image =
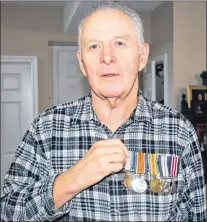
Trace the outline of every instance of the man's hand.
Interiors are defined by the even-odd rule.
[[[129,156],[129,151],[122,142],[118,139],[107,139],[109,140],[104,140],[96,142],[89,150],[83,158],[81,159],[73,166],[68,170],[57,177],[54,183],[53,195],[54,197],[55,207],[59,207],[71,199],[78,193],[92,185],[96,184],[105,177],[112,173],[119,172],[124,166],[126,161]]]
[[[126,161],[127,157],[129,157],[129,153],[127,149],[123,143],[118,139],[107,139],[109,140],[104,140],[96,142],[89,150],[84,157],[80,160],[71,168],[71,172],[75,175],[77,185],[79,189],[84,189],[98,182],[108,175],[112,173],[119,172],[123,167]]]

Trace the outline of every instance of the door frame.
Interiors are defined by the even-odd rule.
[[[52,93],[52,104],[55,105],[59,103],[58,98],[59,98],[58,93],[59,92],[58,85],[59,87],[58,80],[59,80],[58,75],[59,75],[58,68],[58,55],[60,51],[76,50],[76,51],[78,50],[78,46],[53,46],[52,49],[52,84],[53,88]]]
[[[151,64],[150,65],[150,69],[151,79],[151,94],[152,92],[151,99],[152,101],[156,101],[156,84],[155,69],[155,61],[153,60],[148,60],[148,62],[146,66],[144,67],[143,71],[143,75],[146,75],[147,71],[147,65]]]
[[[13,64],[18,63],[29,64],[31,69],[31,77],[33,89],[33,108],[34,106],[33,113],[33,119],[37,117],[39,114],[39,105],[38,100],[39,102],[38,91],[38,60],[37,56],[12,56],[4,55],[2,56],[1,57],[1,63],[9,63]]]
[[[163,54],[155,57],[153,59],[155,62],[155,66],[156,68],[156,63],[161,62],[165,63],[164,64],[164,104],[168,106],[169,104],[168,98],[169,88],[168,83],[169,85],[168,70],[168,54],[166,53]]]

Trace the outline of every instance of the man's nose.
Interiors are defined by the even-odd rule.
[[[109,64],[116,62],[116,59],[114,51],[112,47],[110,46],[104,46],[102,51],[101,58],[100,57],[101,61],[99,62],[104,63],[107,65],[111,65]]]

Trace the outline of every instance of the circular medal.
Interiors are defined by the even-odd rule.
[[[130,189],[132,186],[132,182],[133,178],[131,174],[129,174],[131,173],[127,171],[125,175],[125,177],[123,181],[123,184],[126,188]]]
[[[143,179],[137,178],[133,180],[132,183],[132,188],[135,192],[140,193],[145,192],[147,188],[147,184],[145,180]]]
[[[151,190],[154,192],[161,192],[162,190],[162,181],[160,179],[156,178],[152,180],[151,179],[150,186]]]

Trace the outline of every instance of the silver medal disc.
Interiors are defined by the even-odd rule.
[[[170,183],[166,181],[164,181],[163,188],[163,193],[166,195],[170,193],[170,188],[171,190],[170,186]]]
[[[135,192],[140,193],[145,192],[147,188],[147,184],[145,180],[143,179],[137,178],[133,180],[132,183],[132,188]]]

